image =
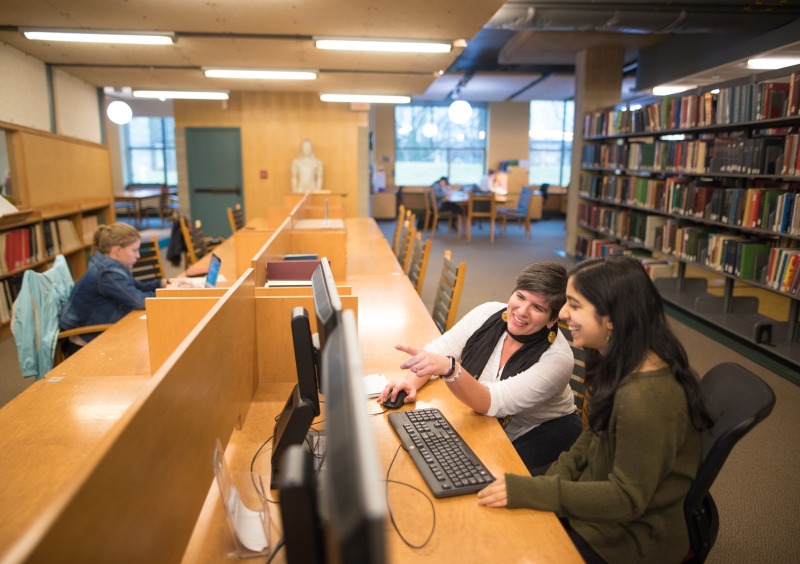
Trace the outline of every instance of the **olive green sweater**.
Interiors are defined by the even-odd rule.
[[[683,502],[700,463],[702,454],[702,434],[691,425],[684,391],[667,368],[656,371],[636,373],[627,378],[617,391],[607,431],[597,434],[587,427],[570,450],[563,453],[543,477],[506,475],[509,507],[524,507],[551,511],[568,520],[574,530],[584,538],[597,553],[610,563],[647,562],[679,563],[689,550],[688,534],[683,513]]]

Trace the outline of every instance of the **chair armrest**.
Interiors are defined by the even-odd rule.
[[[97,333],[102,332],[111,327],[114,324],[99,324],[97,325],[93,325],[70,329],[59,332],[58,337],[59,339],[91,333]]]

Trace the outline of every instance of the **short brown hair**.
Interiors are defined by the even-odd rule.
[[[530,265],[524,268],[517,277],[515,290],[522,290],[543,295],[550,310],[550,320],[557,318],[561,309],[566,301],[566,289],[568,276],[566,268],[562,265],[551,261],[541,261]]]

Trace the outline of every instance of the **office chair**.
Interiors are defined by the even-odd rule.
[[[468,242],[471,242],[471,236],[472,224],[474,220],[490,219],[490,241],[494,242],[494,236],[496,217],[496,204],[494,194],[483,195],[479,195],[474,192],[470,192],[467,210],[466,226]]]
[[[775,405],[775,395],[769,386],[749,370],[735,363],[727,362],[718,365],[709,370],[700,381],[701,394],[706,408],[714,421],[714,427],[703,432],[703,458],[697,473],[684,502],[684,510],[690,541],[690,552],[683,562],[698,563],[704,562],[715,542],[719,527],[719,517],[717,509],[709,490],[733,447],[743,437],[757,424],[769,415]]]
[[[142,241],[139,249],[140,257],[134,265],[132,269],[132,273],[135,279],[140,281],[144,281],[161,278],[166,278],[164,271],[159,248],[159,242],[157,237],[153,237],[150,241]]]
[[[502,235],[506,237],[507,223],[508,219],[516,220],[518,224],[524,222],[525,233],[528,238],[532,238],[531,227],[530,228],[531,221],[529,215],[533,199],[533,191],[530,187],[524,186],[521,190],[516,208],[498,207],[496,211],[497,219],[502,221]]]
[[[429,258],[431,246],[431,240],[422,241],[421,233],[418,232],[414,239],[413,247],[411,251],[409,265],[407,269],[407,274],[419,295],[421,295]]]
[[[463,261],[457,265],[452,261],[452,255],[450,250],[445,250],[442,272],[436,293],[432,314],[433,319],[438,329],[443,333],[448,330],[455,324],[458,307],[466,275],[466,265]]]

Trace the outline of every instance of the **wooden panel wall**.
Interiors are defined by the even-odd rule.
[[[253,91],[232,93],[226,107],[218,102],[175,101],[174,108],[176,127],[213,127],[232,126],[241,128],[245,210],[248,218],[264,216],[269,207],[283,204],[283,195],[291,190],[291,162],[298,155],[301,141],[311,139],[315,155],[323,161],[323,189],[348,193],[344,203],[348,216],[357,216],[358,148],[358,128],[368,126],[368,113],[352,111],[348,104],[322,103],[314,93]],[[260,179],[261,170],[267,171],[267,179]]]
[[[13,154],[15,181],[18,187],[16,191],[22,205],[34,207],[49,206],[63,202],[85,199],[101,198],[108,199],[113,197],[109,152],[107,146],[87,142],[55,135],[27,130],[11,131],[11,139],[10,144]]]

